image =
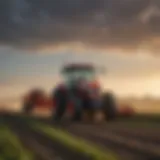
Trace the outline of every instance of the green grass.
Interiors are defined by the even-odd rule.
[[[0,128],[0,160],[32,160],[34,159],[33,154],[24,148],[18,138],[6,127],[1,125]]]
[[[92,144],[88,143],[85,141],[81,139],[74,137],[67,132],[63,131],[59,129],[53,128],[51,126],[40,124],[42,123],[35,123],[31,125],[33,126],[32,127],[37,130],[44,133],[45,134],[53,140],[55,141],[55,140],[67,147],[71,148],[73,150],[81,153],[92,158],[94,160],[118,160],[118,159],[117,155],[116,155],[110,151],[107,151]]]

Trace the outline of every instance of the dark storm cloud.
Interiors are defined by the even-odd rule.
[[[71,42],[81,42],[89,46],[93,46],[99,48],[128,48],[147,47],[150,49],[157,48],[159,51],[160,29],[160,4],[159,0],[0,0],[0,43],[3,45],[7,45],[16,47],[29,48],[49,46],[61,46],[66,45]]]

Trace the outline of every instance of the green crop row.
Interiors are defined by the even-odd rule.
[[[33,123],[31,124],[33,128],[34,129],[35,129],[41,132],[42,132],[50,138],[55,141],[55,140],[64,145],[78,152],[80,152],[88,157],[90,157],[94,160],[118,160],[117,156],[115,154],[108,150],[107,152],[106,149],[103,149],[90,143],[78,138],[74,137],[67,132],[63,131],[59,129],[54,128],[50,126],[39,123]]]
[[[0,126],[0,160],[33,160],[33,156],[31,152],[30,152],[24,148],[19,140],[8,128],[4,126]]]

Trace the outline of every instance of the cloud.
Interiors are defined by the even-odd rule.
[[[160,51],[160,5],[159,0],[83,0],[19,0],[1,0],[0,3],[0,41],[1,45],[5,45],[20,48],[25,48],[29,49],[32,48],[36,49],[48,47],[60,48],[64,48],[64,46],[76,46],[73,44],[83,44],[88,47],[88,46],[102,49],[111,49],[115,48],[120,49],[136,49],[140,48],[150,50],[156,52]]]

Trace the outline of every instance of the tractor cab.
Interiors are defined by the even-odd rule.
[[[105,92],[107,93],[102,93],[101,87],[97,78],[97,76],[99,72],[95,66],[88,64],[71,64],[64,66],[61,71],[64,82],[59,85],[56,86],[52,95],[51,96],[51,101],[49,101],[50,107],[51,105],[52,114],[55,120],[61,120],[64,115],[68,112],[69,116],[72,120],[79,120],[83,119],[83,115],[87,114],[90,118],[91,119],[96,120],[99,116],[105,119],[114,119],[117,114],[117,110],[116,101],[114,95],[112,95],[112,93]],[[43,104],[46,106],[46,98],[43,98],[44,96],[43,92],[35,90],[37,91],[30,95],[31,98],[27,98],[24,102],[23,107],[24,112],[26,113],[30,113],[34,108],[36,106],[44,102]],[[106,71],[104,70],[100,70],[100,73],[104,73]],[[48,99],[47,101],[47,106],[48,104]]]
[[[88,86],[89,85],[97,85],[97,86],[99,85],[97,81],[97,73],[96,69],[92,65],[86,64],[72,64],[65,66],[62,70],[62,76],[64,80],[64,83],[68,85],[69,86],[77,85],[81,85],[83,84]]]

